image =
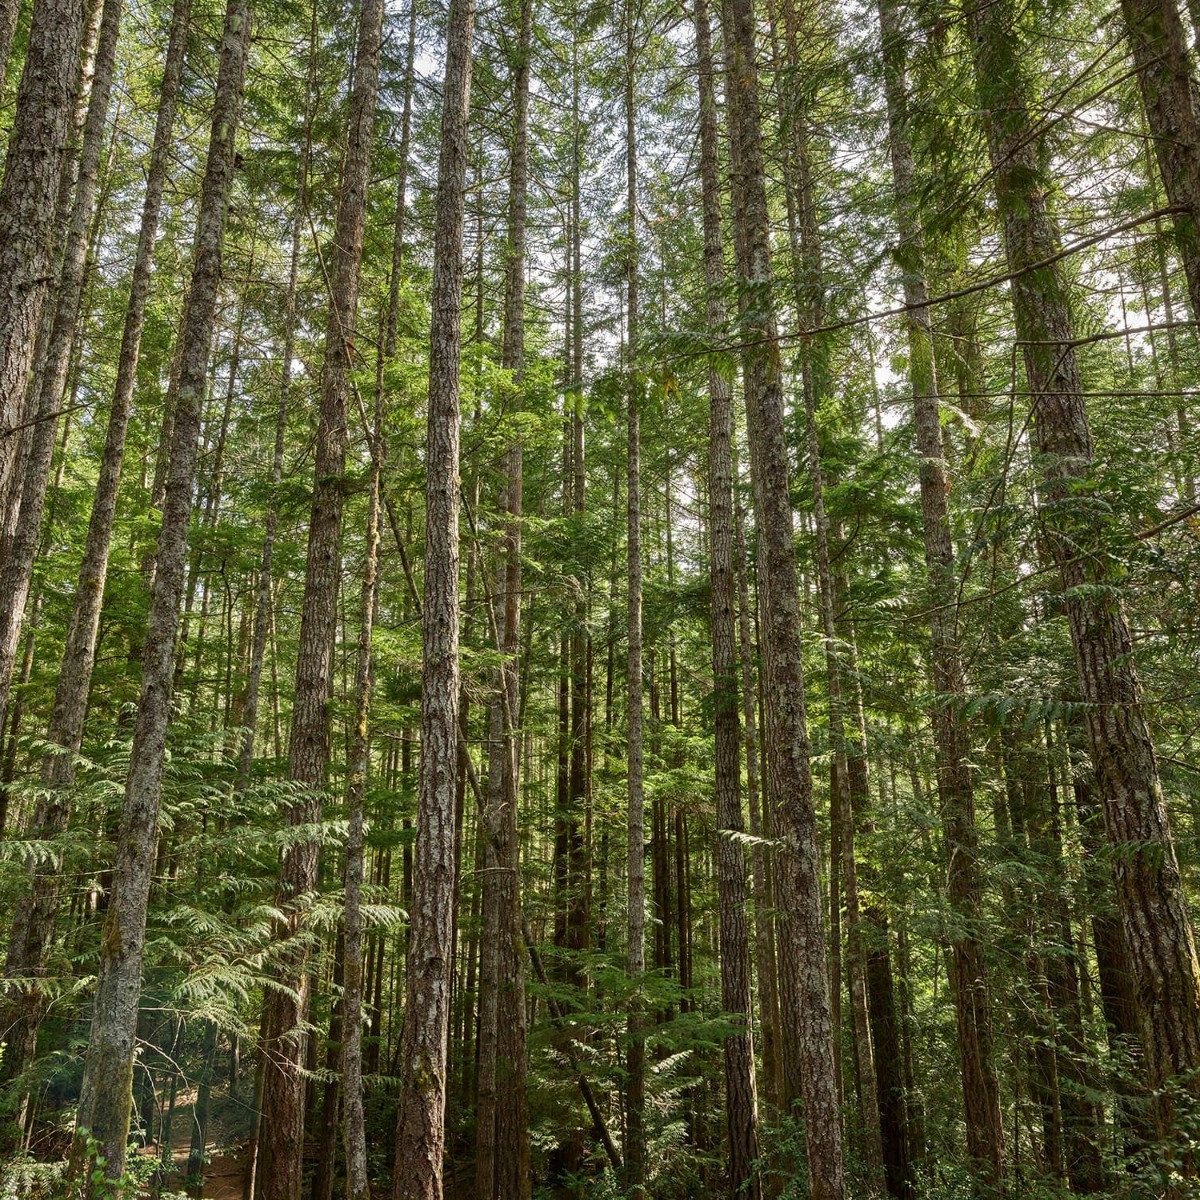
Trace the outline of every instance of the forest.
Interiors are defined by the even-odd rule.
[[[1099,0],[0,0],[0,1196],[5,1200],[684,1200],[1200,1199],[1200,529],[1200,1]]]

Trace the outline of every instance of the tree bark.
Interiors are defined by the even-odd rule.
[[[1153,1090],[1173,1081],[1194,1097],[1200,1092],[1200,968],[1134,658],[1129,623],[1109,570],[1102,519],[1090,501],[1093,449],[1075,346],[1068,286],[1057,263],[1032,272],[1029,265],[1052,258],[1061,243],[1046,202],[1047,187],[1029,112],[1018,37],[1011,8],[1005,1],[974,13],[970,25],[977,93],[983,111],[1007,262],[1014,277],[1011,300],[1033,406],[1033,446],[1041,490],[1040,513],[1050,551],[1058,570],[1086,714],[1097,792],[1103,807],[1120,908],[1142,1012],[1142,1036],[1148,1081]],[[1175,1114],[1170,1098],[1161,1092],[1156,1114],[1162,1136],[1170,1135]]]
[[[757,1104],[752,1027],[749,940],[746,915],[746,878],[742,836],[744,832],[740,791],[740,729],[735,617],[732,388],[712,364],[707,375],[710,405],[708,471],[711,595],[710,614],[714,687],[716,838],[722,1006],[740,1025],[723,1041],[728,1157],[727,1196],[760,1200],[762,1189],[758,1171]],[[721,225],[718,131],[709,18],[706,0],[696,0],[693,13],[696,40],[707,323],[710,336],[720,336],[728,326],[722,293],[726,284]]]
[[[1186,280],[1193,320],[1200,320],[1200,115],[1184,26],[1175,0],[1122,0],[1121,11],[1132,53],[1151,143],[1168,198],[1178,209],[1173,218],[1175,238]]]
[[[341,1063],[344,1113],[347,1200],[369,1200],[363,1078],[362,1025],[363,1003],[363,934],[362,889],[364,880],[365,840],[364,802],[370,753],[369,726],[373,674],[371,638],[378,597],[378,572],[383,450],[382,423],[382,350],[376,382],[376,405],[367,525],[367,539],[361,590],[355,686],[356,708],[347,773],[347,812],[349,826],[344,874],[345,906],[343,921],[344,953],[343,982],[343,1026]]]
[[[442,1186],[450,966],[453,955],[451,915],[454,894],[455,786],[457,755],[459,670],[458,551],[459,497],[459,377],[461,341],[462,251],[475,0],[451,0],[435,217],[431,344],[426,460],[426,534],[423,615],[422,723],[417,846],[412,902],[407,997],[401,1047],[402,1091],[399,1099],[393,1193],[395,1200],[441,1200]]]
[[[21,11],[21,0],[0,0],[0,95],[3,95],[14,38]]]
[[[812,495],[819,607],[825,654],[831,793],[831,856],[836,857],[846,916],[847,964],[864,1159],[869,1186],[877,1191],[883,1188],[883,1156],[867,1000],[866,967],[854,845],[855,826],[847,762],[844,685],[835,626],[835,588],[831,568],[830,535],[817,416],[818,405],[829,388],[827,350],[818,340],[805,342],[801,352],[801,379],[805,418],[806,447]],[[804,103],[790,103],[785,118],[790,136],[785,154],[785,178],[788,184],[789,225],[795,275],[797,313],[806,328],[820,327],[824,319],[823,264],[810,157],[807,114]],[[796,72],[799,61],[797,20],[791,0],[784,1],[789,70]],[[838,896],[833,892],[831,925],[837,916]],[[832,1000],[836,1003],[839,989],[831,984]],[[835,1036],[840,1023],[834,1019]]]
[[[358,14],[357,44],[329,276],[330,295],[325,336],[308,547],[289,752],[289,775],[298,792],[284,813],[286,824],[307,826],[319,823],[330,753],[328,708],[332,686],[332,648],[336,640],[348,401],[351,389],[360,271],[378,88],[384,0],[362,0]],[[287,846],[281,868],[278,897],[286,915],[279,934],[291,943],[278,968],[280,987],[270,991],[269,1041],[264,1048],[268,1063],[260,1144],[262,1193],[266,1200],[297,1200],[300,1191],[304,1129],[302,1060],[307,946],[301,927],[303,900],[317,885],[319,843],[305,840]]]
[[[77,0],[38,0],[33,8],[25,65],[18,90],[14,122],[9,134],[0,193],[0,273],[5,303],[0,304],[0,497],[9,495],[17,459],[18,438],[12,430],[22,420],[26,389],[54,255],[52,224],[61,184],[82,47],[86,7]]]
[[[988,981],[978,934],[982,893],[968,733],[961,712],[965,683],[959,644],[954,557],[947,501],[949,483],[940,423],[940,396],[935,361],[918,202],[919,193],[909,131],[905,37],[896,0],[880,0],[879,7],[890,154],[899,238],[898,254],[908,315],[907,332],[919,471],[931,631],[930,663],[932,692],[943,698],[932,713],[940,807],[948,854],[947,897],[956,914],[951,949],[951,984],[956,1016],[968,1152],[985,1186],[997,1186],[1004,1166],[1004,1135],[995,1067]]]
[[[46,740],[63,751],[44,756],[40,775],[45,790],[35,810],[32,826],[35,837],[49,841],[66,830],[70,814],[66,793],[75,777],[75,757],[81,745],[123,453],[138,344],[146,303],[153,248],[165,176],[165,163],[185,45],[184,33],[189,0],[182,0],[174,13],[130,294],[109,425],[63,659]],[[57,911],[59,890],[58,871],[29,864],[28,885],[14,912],[5,964],[5,977],[43,976]],[[22,1073],[32,1059],[45,999],[36,986],[15,997],[0,1022],[9,1031],[0,1079],[3,1085]],[[111,42],[98,57],[96,87],[111,89],[118,13],[107,12]],[[89,115],[101,105],[95,98],[89,102]],[[103,117],[96,116],[102,133]]]
[[[503,562],[498,574],[499,621],[501,665],[497,675],[490,750],[494,784],[489,805],[488,867],[484,876],[484,906],[496,934],[492,953],[492,996],[481,996],[481,1004],[490,1010],[494,1026],[485,1046],[481,1040],[480,1078],[489,1080],[490,1088],[481,1088],[477,1125],[491,1124],[480,1138],[477,1171],[477,1200],[525,1200],[531,1193],[527,1084],[527,1024],[520,896],[520,864],[517,817],[519,680],[521,589],[523,450],[519,434],[510,441],[503,454]],[[517,29],[512,63],[513,137],[510,156],[501,366],[512,373],[515,406],[521,407],[525,365],[526,216],[529,166],[528,124],[533,0],[519,0],[515,14]]]
[[[744,512],[740,501],[734,507],[739,598],[738,603],[739,640],[748,809],[750,833],[755,840],[751,847],[751,869],[755,931],[755,968],[757,973],[764,1090],[768,1106],[779,1108],[782,1096],[777,975],[769,863],[764,840],[770,832],[760,803],[759,758],[756,711],[758,690],[754,678],[755,647],[749,589]]]
[[[59,411],[64,398],[79,321],[112,92],[122,7],[121,0],[104,0],[75,184],[64,229],[62,258],[45,318],[44,345],[38,370],[25,402],[26,410],[37,423],[24,433],[23,475],[18,513],[0,570],[0,725],[4,719],[39,539],[54,449]]]
[[[72,1173],[88,1196],[93,1192],[83,1132],[95,1139],[105,1159],[107,1178],[118,1178],[124,1167],[130,1112],[133,1063],[148,899],[157,839],[157,824],[170,709],[176,634],[194,486],[201,401],[204,393],[220,280],[225,221],[235,166],[234,149],[240,115],[250,32],[248,0],[231,0],[226,9],[212,126],[200,201],[187,319],[182,334],[183,348],[162,526],[159,538],[144,653],[142,681],[112,883],[104,925],[90,1039],[79,1106],[78,1132],[72,1152]]]
[[[769,226],[765,186],[752,0],[723,0],[723,17],[732,160],[732,200],[736,214],[735,245],[739,273],[744,382],[759,540],[759,578],[762,591],[771,803],[777,831],[784,843],[777,857],[777,895],[783,939],[791,951],[781,959],[782,1016],[796,1034],[785,1047],[785,1090],[789,1101],[802,1094],[812,1197],[816,1200],[842,1200],[846,1189],[838,1105],[816,828],[804,694],[804,672],[781,373],[772,295]]]
[[[636,102],[636,51],[637,11],[632,0],[626,0],[623,11],[626,208],[625,285],[626,289],[627,489],[627,595],[626,618],[627,644],[627,966],[634,991],[627,1021],[625,1184],[631,1200],[644,1200],[646,1193],[645,1074],[645,1022],[641,994],[645,969],[645,815],[643,749],[642,575],[641,553],[639,329]]]

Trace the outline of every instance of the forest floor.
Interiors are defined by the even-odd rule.
[[[212,1120],[210,1124],[207,1146],[208,1161],[204,1170],[203,1200],[242,1200],[246,1166],[246,1147],[244,1139],[231,1140],[228,1130],[220,1120]],[[177,1102],[172,1122],[171,1143],[172,1171],[163,1184],[166,1192],[181,1191],[185,1185],[185,1176],[192,1135],[193,1096],[187,1094]],[[160,1144],[154,1143],[141,1150],[144,1155],[157,1159],[161,1153]]]

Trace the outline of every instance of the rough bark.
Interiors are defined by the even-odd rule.
[[[298,790],[283,814],[288,825],[311,825],[319,822],[330,752],[328,709],[332,686],[332,648],[336,639],[347,422],[357,320],[358,290],[378,88],[383,0],[362,0],[358,13],[357,43],[329,275],[330,293],[324,347],[308,547],[289,747],[289,776]],[[269,1200],[296,1200],[300,1191],[304,1128],[302,1060],[307,943],[300,923],[304,899],[316,886],[320,846],[314,840],[290,844],[283,854],[278,895],[286,916],[280,934],[291,942],[278,967],[280,987],[270,992],[269,1041],[264,1048],[268,1064],[260,1140],[262,1194]]]
[[[870,1188],[881,1191],[884,1181],[880,1128],[867,999],[866,968],[854,846],[855,821],[852,810],[846,745],[844,684],[835,625],[835,587],[831,568],[830,525],[825,503],[825,485],[816,412],[829,387],[827,349],[819,339],[805,343],[800,356],[808,467],[812,494],[819,607],[826,668],[827,725],[831,758],[831,855],[837,859],[837,876],[844,898],[847,945],[847,965],[864,1160]],[[823,258],[818,225],[808,129],[809,117],[803,103],[790,103],[785,117],[790,135],[785,161],[792,254],[797,281],[796,302],[800,319],[807,328],[819,327],[824,319]],[[784,7],[789,70],[797,71],[799,31],[792,2],[785,0]],[[837,918],[838,896],[834,888],[832,922]],[[831,999],[836,1002],[839,990],[831,981]]]
[[[712,364],[707,375],[710,405],[708,457],[708,489],[711,591],[710,616],[714,689],[716,839],[722,1006],[741,1026],[727,1035],[724,1044],[725,1101],[728,1144],[727,1195],[758,1200],[762,1193],[758,1171],[757,1104],[751,1012],[750,955],[746,908],[746,872],[741,836],[744,832],[740,790],[741,738],[735,620],[735,530],[733,488],[733,429],[732,388]],[[700,129],[706,319],[710,334],[716,337],[727,325],[723,297],[725,274],[721,224],[718,131],[709,18],[706,0],[696,0],[693,13],[696,42]]]
[[[940,423],[940,397],[934,352],[918,201],[919,192],[909,133],[905,38],[897,0],[879,0],[890,154],[899,238],[898,254],[908,315],[907,328],[930,615],[931,688],[939,700],[932,714],[939,798],[948,852],[947,896],[957,915],[951,949],[951,984],[955,1006],[968,1152],[987,1187],[998,1182],[1004,1165],[1004,1136],[995,1068],[988,982],[977,931],[982,893],[968,735],[960,709],[966,686],[958,640],[954,557],[947,501],[949,483]]]
[[[56,438],[57,421],[64,398],[78,327],[107,129],[122,8],[121,0],[104,0],[82,135],[74,191],[67,208],[65,191],[57,199],[67,216],[62,231],[62,255],[52,295],[48,296],[37,371],[25,401],[26,411],[35,424],[23,433],[22,478],[16,519],[0,567],[0,725],[3,721],[19,647],[21,629],[39,540]]]
[[[1121,11],[1131,49],[1150,138],[1168,199],[1178,210],[1173,219],[1175,238],[1186,280],[1193,320],[1200,320],[1200,101],[1193,78],[1185,29],[1175,0],[1122,0]]]
[[[1075,346],[1068,285],[1057,263],[1031,272],[1030,265],[1051,258],[1061,244],[1045,198],[1048,190],[1028,107],[1019,37],[1010,5],[1001,2],[973,14],[970,25],[977,92],[984,117],[1008,269],[1015,275],[1011,300],[1033,407],[1033,447],[1040,486],[1040,517],[1060,582],[1086,716],[1097,790],[1112,853],[1118,900],[1142,1011],[1142,1038],[1149,1086],[1158,1089],[1171,1080],[1195,1096],[1200,1085],[1200,968],[1135,663],[1128,619],[1110,572],[1102,519],[1090,501],[1093,448]],[[1175,1113],[1168,1097],[1161,1095],[1156,1114],[1162,1135],[1170,1134]]]
[[[21,10],[21,0],[0,0],[0,95],[3,95],[11,52]]]
[[[628,0],[623,11],[626,217],[625,276],[626,304],[627,442],[626,472],[627,578],[626,630],[627,634],[627,825],[626,831],[627,883],[627,966],[636,993],[631,997],[627,1031],[625,1181],[631,1200],[643,1200],[646,1194],[645,1075],[645,1033],[641,999],[637,994],[645,968],[645,829],[643,759],[642,565],[641,554],[639,329],[636,104],[636,7]]]
[[[527,1085],[527,1019],[521,926],[520,869],[517,817],[519,683],[523,454],[520,437],[513,437],[503,453],[503,560],[498,576],[499,633],[502,662],[496,681],[498,695],[493,702],[490,766],[494,767],[489,809],[488,869],[484,877],[484,906],[494,930],[492,996],[480,996],[493,1015],[494,1029],[485,1047],[481,1036],[480,1076],[491,1084],[481,1089],[477,1125],[491,1124],[480,1136],[477,1163],[478,1200],[523,1200],[531,1194]],[[515,15],[517,26],[512,65],[513,135],[510,158],[501,366],[512,373],[515,406],[520,407],[525,365],[526,218],[529,166],[528,124],[533,0],[520,0]]]
[[[235,166],[234,152],[250,37],[248,0],[231,0],[226,9],[209,146],[201,191],[187,320],[182,333],[181,368],[164,508],[144,651],[142,682],[110,893],[103,931],[90,1038],[79,1108],[79,1129],[72,1155],[72,1172],[90,1195],[91,1186],[82,1131],[90,1132],[105,1157],[107,1177],[118,1178],[124,1166],[130,1114],[133,1063],[148,898],[157,842],[157,824],[171,700],[176,635],[194,487],[200,417],[220,283],[225,221]]]
[[[751,869],[755,931],[755,969],[757,977],[762,1053],[763,1090],[768,1106],[779,1108],[782,1094],[777,976],[769,862],[763,839],[770,833],[760,801],[759,756],[756,713],[757,697],[754,675],[755,648],[750,600],[744,513],[739,500],[735,510],[738,587],[738,611],[741,690],[745,748],[747,802],[750,834],[755,840],[751,848]]]
[[[460,320],[463,274],[462,251],[475,0],[451,0],[435,217],[430,371],[426,455],[426,532],[423,616],[422,722],[417,844],[411,918],[407,996],[401,1047],[402,1088],[398,1108],[393,1194],[396,1200],[441,1200],[450,972],[453,953],[451,916],[454,892],[455,790],[457,756],[459,671],[458,550],[459,498],[459,377],[461,338]]]
[[[815,812],[809,758],[798,590],[789,488],[789,470],[780,363],[772,295],[768,213],[765,189],[752,0],[724,0],[723,15],[732,161],[732,200],[737,215],[735,244],[739,275],[745,392],[757,519],[766,676],[766,730],[770,765],[769,786],[775,826],[784,843],[777,857],[777,898],[783,940],[794,951],[781,958],[781,996],[784,1019],[795,1031],[790,1056],[785,1043],[784,1085],[788,1100],[802,1095],[813,1200],[843,1200],[845,1184],[840,1117],[838,1109]]]
[[[0,270],[4,299],[0,307],[0,496],[9,495],[20,440],[11,431],[22,420],[26,390],[54,252],[50,234],[62,179],[83,38],[86,6],[77,0],[42,0],[34,4],[26,60],[18,91],[13,125],[9,134],[0,193]]]
[[[591,642],[587,629],[591,582],[589,564],[584,562],[578,582],[573,628],[570,643],[570,743],[568,777],[568,813],[567,844],[569,880],[566,943],[570,950],[585,951],[591,944],[591,896],[590,823],[591,721]],[[584,131],[580,119],[580,66],[577,36],[572,43],[571,205],[569,290],[570,341],[566,349],[570,366],[568,396],[571,412],[572,464],[571,501],[576,522],[582,525],[586,508],[586,446],[585,431],[583,286],[581,186]]]
[[[364,805],[370,749],[369,730],[372,677],[372,629],[377,604],[383,448],[382,431],[382,370],[378,371],[376,383],[376,411],[367,525],[367,539],[361,590],[355,681],[356,708],[347,773],[347,804],[348,830],[344,873],[345,905],[343,920],[343,1026],[341,1061],[344,1114],[347,1200],[369,1200],[363,1081],[362,1023],[363,1008],[363,928],[362,895],[365,865],[365,824]]]
[[[887,917],[883,912],[867,908],[865,915],[868,941],[865,947],[867,984],[875,1061],[883,1163],[888,1194],[898,1200],[909,1200],[914,1193],[909,1155],[907,1101],[903,1075],[903,1057],[892,973]]]
[[[132,386],[130,370],[128,394],[121,393],[122,372],[131,353],[136,360],[136,340],[130,350],[128,332],[123,338],[118,367],[118,389],[115,394],[65,649],[46,740],[63,750],[44,757],[40,774],[45,791],[34,813],[32,828],[37,838],[51,840],[65,830],[70,816],[66,793],[75,775],[75,757],[80,747],[94,655]],[[56,917],[59,891],[58,872],[30,863],[28,887],[14,913],[5,965],[6,978],[42,976]],[[161,158],[152,157],[125,328],[136,322],[140,334],[164,178],[166,134]],[[0,1021],[9,1032],[0,1081],[6,1083],[22,1072],[32,1059],[45,998],[37,987],[22,991]],[[104,19],[108,34],[97,55],[97,77],[89,103],[88,132],[102,136],[111,86],[120,6],[107,6]],[[155,151],[161,126],[172,124],[184,47],[184,18],[175,13],[156,130]],[[88,196],[82,195],[90,157],[85,146],[76,215],[90,219]],[[93,190],[99,167],[98,154],[91,168]],[[12,582],[7,562],[2,574]],[[140,283],[140,309],[134,306]],[[28,575],[17,582],[28,588]]]

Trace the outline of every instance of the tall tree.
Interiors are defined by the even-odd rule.
[[[933,338],[920,210],[920,192],[911,143],[905,36],[897,0],[881,0],[878,7],[888,125],[888,142],[899,244],[897,254],[907,310],[906,321],[930,618],[930,671],[932,690],[940,700],[933,712],[938,792],[949,856],[946,891],[957,916],[951,947],[951,968],[968,1153],[989,1183],[998,1181],[1004,1164],[1004,1135],[994,1057],[990,998],[979,932],[982,894],[969,738],[962,711],[966,688],[959,641],[954,554],[947,497],[950,489],[942,432],[939,384]]]
[[[0,573],[0,719],[5,712],[39,540],[61,406],[77,332],[107,129],[122,11],[121,0],[106,0],[103,6],[73,196],[66,217],[62,258],[41,336],[44,343],[25,407],[33,426],[25,435],[28,445],[23,457],[23,479],[19,494],[19,508]]]
[[[743,1025],[726,1036],[724,1053],[726,1118],[729,1143],[728,1195],[756,1200],[763,1194],[758,1171],[757,1101],[752,1030],[749,940],[746,911],[746,873],[741,837],[744,833],[740,789],[741,749],[735,615],[732,387],[712,363],[708,375],[710,410],[708,456],[712,653],[715,700],[717,855],[723,1008]],[[713,333],[724,330],[727,323],[722,295],[726,281],[721,226],[718,130],[709,16],[705,0],[697,0],[694,9],[700,127],[705,280],[707,287],[706,322]]]
[[[1200,967],[1136,667],[1129,623],[1113,574],[1105,530],[1088,498],[1094,490],[1094,452],[1076,347],[1068,285],[1056,257],[1061,242],[1047,203],[1048,184],[1030,116],[1019,28],[1010,5],[1002,3],[972,15],[970,32],[977,93],[983,113],[1006,257],[1013,278],[1012,306],[1032,403],[1033,443],[1047,544],[1058,574],[1086,713],[1091,755],[1113,860],[1118,900],[1142,1009],[1142,1035],[1148,1081],[1157,1090],[1170,1083],[1193,1094],[1200,1078]],[[1160,1092],[1156,1106],[1161,1133],[1170,1131],[1177,1107],[1168,1092]]]
[[[641,495],[641,480],[639,321],[638,188],[636,118],[637,10],[632,0],[627,0],[623,10],[626,221],[625,268],[626,331],[625,335],[627,407],[626,502],[627,554],[627,713],[627,965],[635,989],[640,988],[645,970],[645,815],[644,810]],[[642,1200],[646,1192],[645,1083],[645,1035],[641,996],[635,993],[631,1000],[628,1022],[625,1168],[627,1189],[634,1200]]]
[[[89,1195],[98,1188],[89,1160],[89,1138],[105,1161],[104,1178],[119,1178],[124,1169],[130,1117],[132,1081],[148,900],[156,847],[163,772],[174,677],[175,643],[193,497],[202,400],[207,379],[210,347],[220,287],[225,224],[235,172],[235,149],[250,40],[250,14],[247,0],[231,0],[226,8],[209,144],[197,218],[191,285],[181,340],[180,366],[165,497],[144,651],[141,688],[104,931],[72,1163],[73,1174]]]
[[[777,859],[777,899],[783,941],[790,949],[781,959],[781,1005],[790,1036],[784,1042],[784,1078],[788,1099],[803,1098],[811,1190],[815,1200],[841,1200],[845,1184],[818,862],[817,836],[804,697],[804,674],[780,363],[773,297],[752,0],[724,0],[723,11],[725,68],[728,83],[732,200],[734,206],[744,384],[759,542],[759,563],[766,676],[766,726],[771,803],[783,845]]]
[[[18,90],[14,120],[9,135],[0,192],[0,279],[4,279],[5,303],[0,308],[0,430],[0,495],[9,495],[19,439],[13,435],[25,418],[25,394],[35,350],[35,341],[53,261],[51,230],[62,177],[82,46],[86,8],[76,0],[37,0],[33,7],[24,69]]]
[[[69,817],[69,804],[64,793],[72,784],[82,737],[127,430],[165,179],[165,170],[185,50],[189,0],[180,0],[173,12],[134,266],[103,456],[77,585],[76,596],[46,740],[64,752],[45,756],[41,775],[46,792],[32,820],[37,836],[49,840],[64,831]],[[29,886],[14,915],[5,962],[6,978],[42,975],[58,908],[59,873],[33,861],[29,869]],[[0,1078],[8,1083],[30,1065],[45,999],[37,986],[15,998],[15,1010],[0,1019],[11,1032]],[[111,43],[99,60],[100,87],[111,89],[118,13],[109,13]],[[89,126],[94,122],[102,127],[107,114],[107,96],[94,96],[89,103]],[[76,214],[82,219],[89,206],[85,183],[75,201]],[[81,176],[88,176],[86,160]],[[98,158],[92,169],[98,174]]]
[[[527,1087],[527,1030],[520,892],[520,860],[517,822],[519,751],[519,661],[521,641],[523,448],[519,430],[504,450],[502,469],[503,562],[497,573],[496,619],[502,660],[490,726],[501,735],[488,746],[493,783],[489,803],[483,895],[485,927],[484,962],[489,968],[480,975],[481,1002],[478,1127],[476,1169],[477,1196],[527,1198],[531,1190]],[[517,0],[511,74],[513,116],[510,158],[501,366],[512,373],[514,407],[521,406],[525,367],[526,236],[529,163],[529,98],[533,0]]]
[[[398,1111],[393,1194],[396,1200],[440,1200],[442,1193],[452,924],[459,675],[459,470],[462,256],[475,0],[453,0],[449,11],[435,223],[429,394],[426,447],[426,524],[422,638],[421,752],[416,849],[408,959],[407,998],[401,1044],[404,1075]]]
[[[347,425],[357,315],[359,280],[375,121],[383,11],[383,0],[362,0],[358,13],[357,44],[329,276],[330,293],[325,336],[305,583],[289,749],[289,773],[297,791],[284,816],[290,825],[311,826],[320,819],[330,752],[328,706],[331,694],[332,647],[336,638]],[[303,838],[285,849],[280,876],[280,892],[290,949],[280,964],[281,986],[271,991],[263,1050],[267,1065],[259,1152],[264,1196],[269,1200],[296,1200],[300,1192],[304,1122],[303,1036],[300,1031],[307,1003],[307,943],[301,926],[303,903],[316,885],[320,844]]]
[[[364,998],[363,955],[363,887],[365,871],[365,796],[370,757],[369,724],[373,676],[372,633],[378,598],[379,551],[383,448],[382,425],[382,350],[376,380],[375,417],[372,439],[366,553],[362,575],[355,682],[355,718],[349,755],[347,787],[348,831],[344,872],[345,904],[343,919],[343,1032],[340,1064],[344,1090],[344,1125],[348,1200],[370,1200],[364,1102],[362,1035]]]

